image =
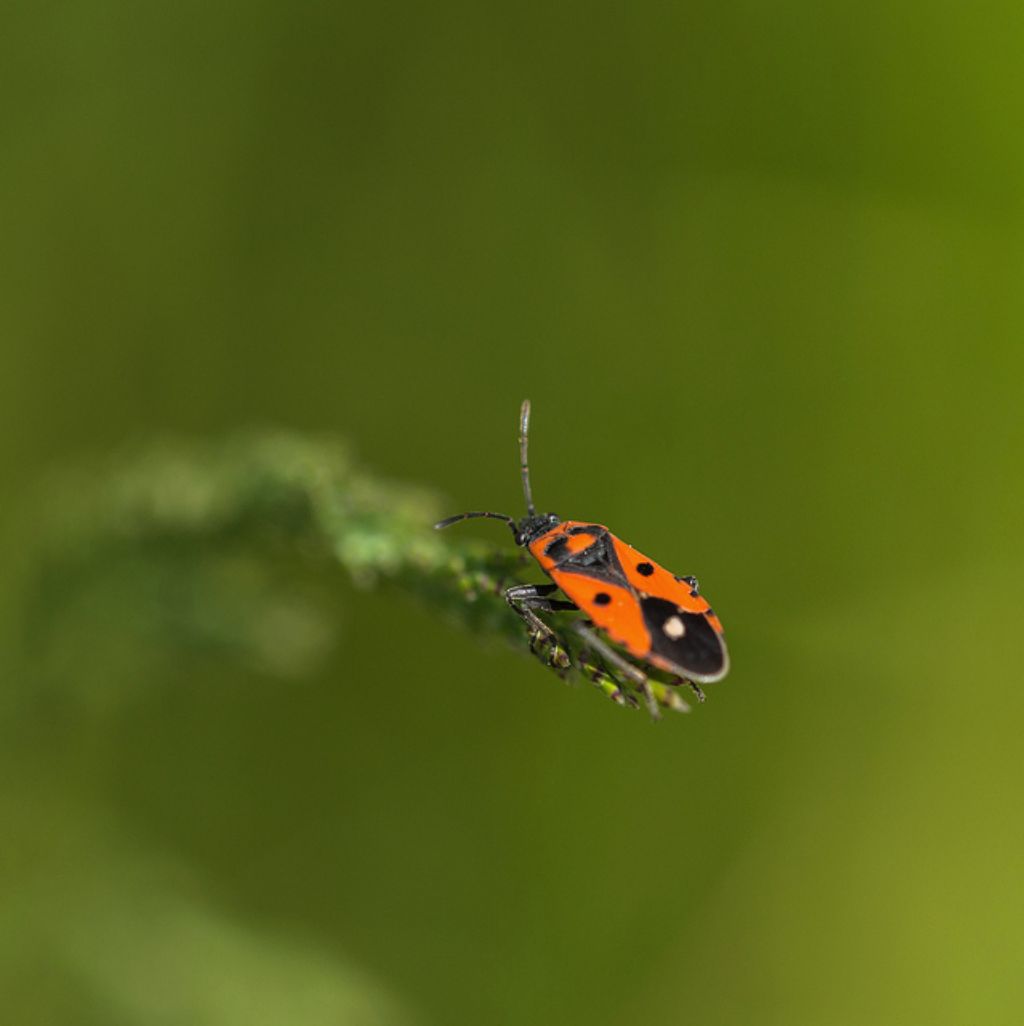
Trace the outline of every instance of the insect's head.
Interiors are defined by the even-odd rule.
[[[516,545],[526,546],[549,531],[553,527],[561,522],[560,518],[554,513],[527,515],[516,524],[513,532]]]

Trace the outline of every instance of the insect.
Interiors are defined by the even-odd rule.
[[[434,525],[437,530],[470,518],[489,518],[503,521],[510,527],[516,545],[526,548],[553,583],[540,585],[517,584],[504,591],[504,598],[528,626],[533,640],[553,646],[556,640],[552,629],[537,615],[537,611],[580,610],[587,618],[572,624],[585,645],[630,680],[644,696],[653,716],[657,714],[657,707],[644,666],[657,668],[690,685],[701,699],[699,684],[717,681],[726,675],[730,666],[721,623],[700,591],[695,577],[677,577],[611,533],[605,526],[587,521],[563,521],[553,513],[538,514],[533,502],[528,465],[529,399],[522,403],[519,427],[520,470],[527,513],[520,519],[496,512],[471,511],[451,516]],[[623,649],[641,665],[631,661],[618,650]],[[560,590],[565,599],[552,596]]]

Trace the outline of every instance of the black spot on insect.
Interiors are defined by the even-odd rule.
[[[654,568],[652,564],[648,562],[642,562],[636,565],[636,571],[643,576],[650,576],[654,573]]]
[[[699,597],[699,592],[696,588],[692,588],[690,592],[690,597],[695,598]]]
[[[600,606],[608,605],[611,601],[611,595],[604,592],[600,592],[595,595],[593,600],[596,605],[602,605]]]

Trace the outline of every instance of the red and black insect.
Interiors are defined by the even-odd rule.
[[[434,526],[440,530],[464,519],[484,517],[501,520],[510,526],[516,544],[526,548],[554,583],[545,585],[515,585],[504,592],[506,600],[530,628],[532,638],[554,644],[554,633],[535,612],[578,609],[589,619],[573,625],[587,646],[617,668],[642,691],[654,712],[655,706],[646,673],[600,637],[594,627],[643,664],[660,669],[694,686],[719,680],[727,674],[729,663],[722,625],[701,593],[694,576],[677,577],[615,536],[605,526],[587,521],[562,521],[554,513],[538,514],[532,500],[527,457],[530,402],[522,403],[520,423],[520,464],[527,515],[519,520],[501,513],[472,511],[446,518]],[[566,599],[551,597],[560,589]]]

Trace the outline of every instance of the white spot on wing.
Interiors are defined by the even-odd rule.
[[[677,640],[684,635],[686,629],[683,621],[679,616],[674,615],[665,620],[663,627],[664,634],[672,640]]]

